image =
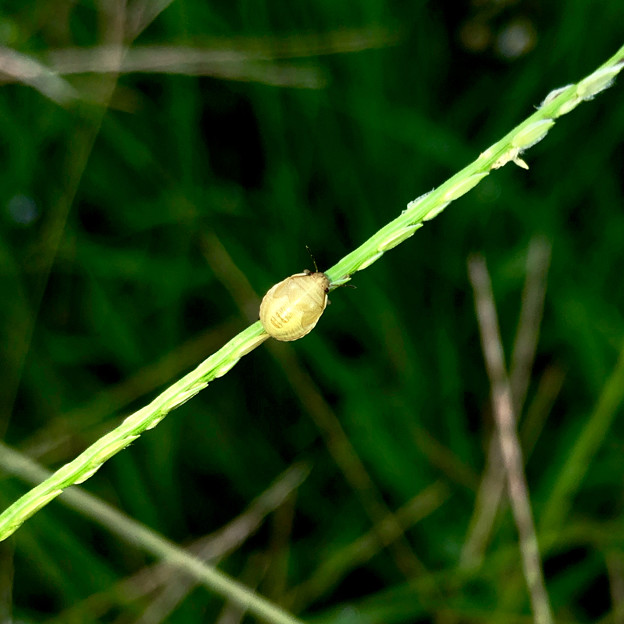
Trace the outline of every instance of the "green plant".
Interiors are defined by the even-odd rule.
[[[325,272],[331,283],[330,290],[349,282],[353,274],[370,266],[386,252],[412,236],[422,225],[442,212],[449,203],[461,197],[477,185],[493,170],[512,162],[526,168],[521,156],[523,152],[545,137],[557,119],[609,86],[624,66],[624,47],[595,71],[579,82],[554,91],[549,94],[537,111],[505,136],[482,153],[477,159],[435,190],[409,203],[406,210]],[[235,337],[191,372],[158,396],[148,405],[129,416],[120,426],[98,440],[75,459],[58,470],[49,478],[19,499],[0,516],[0,540],[9,536],[28,518],[56,497],[68,486],[83,482],[91,476],[111,457],[132,443],[145,431],[154,427],[172,410],[183,404],[214,380],[226,374],[244,356],[261,344],[268,336],[263,332],[260,322],[256,322]]]
[[[536,112],[480,155],[478,159],[433,191],[411,202],[401,215],[382,228],[356,249],[325,272],[331,283],[330,290],[347,283],[353,274],[370,266],[386,252],[412,236],[426,222],[441,213],[449,204],[471,190],[493,170],[511,162],[524,164],[519,155],[545,137],[557,118],[571,111],[582,102],[590,99],[611,85],[624,66],[624,45],[619,51],[594,72],[579,82],[551,92]],[[66,487],[83,482],[95,473],[107,460],[137,439],[141,433],[154,427],[171,411],[189,400],[214,380],[224,375],[236,365],[243,356],[249,353],[268,338],[259,321],[236,336],[217,352],[205,360],[193,371],[171,386],[145,407],[126,418],[120,426],[93,444],[74,460],[57,471],[48,479],[22,497],[0,515],[0,541],[9,536],[27,519],[61,493]]]

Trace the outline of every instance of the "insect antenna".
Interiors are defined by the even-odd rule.
[[[310,249],[308,245],[305,245],[308,252],[312,260],[315,270],[315,272],[319,272],[315,258]]]

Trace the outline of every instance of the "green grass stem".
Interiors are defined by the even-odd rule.
[[[69,507],[73,508],[140,549],[187,574],[199,583],[256,616],[272,624],[301,624],[299,620],[201,559],[196,555],[168,540],[161,535],[117,510],[91,494],[79,488],[72,488],[65,493],[62,500]],[[25,480],[37,482],[49,477],[50,473],[38,464],[0,442],[0,453],[2,466],[8,471],[19,476]],[[297,488],[305,479],[309,471],[307,467],[299,465],[292,467],[281,476],[280,492]],[[273,487],[273,497],[277,498],[277,488]]]
[[[544,138],[557,119],[610,86],[624,66],[624,46],[604,64],[581,81],[553,91],[545,99],[537,111],[496,143],[484,151],[477,159],[435,190],[409,203],[406,210],[327,271],[333,289],[349,281],[352,274],[371,265],[385,253],[413,235],[424,223],[438,215],[447,205],[472,189],[493,170],[512,162],[526,169],[526,164],[521,158],[523,152]],[[104,462],[134,441],[146,430],[153,428],[171,411],[191,398],[215,379],[224,375],[246,354],[258,346],[267,338],[260,323],[256,322],[236,336],[187,375],[164,391],[148,405],[126,418],[121,425],[97,441],[72,461],[60,468],[47,479],[21,497],[0,515],[0,541],[6,539],[27,519],[55,498],[68,486],[83,482],[96,472]]]
[[[624,400],[624,347],[622,347],[616,364],[605,384],[596,404],[569,451],[553,485],[552,490],[541,516],[540,525],[542,532],[551,534],[561,529],[572,505],[573,498],[583,481],[587,468],[603,443],[615,418],[620,414]]]

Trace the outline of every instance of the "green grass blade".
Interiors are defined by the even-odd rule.
[[[551,92],[536,112],[485,151],[473,162],[432,192],[411,202],[405,211],[332,267],[326,272],[334,288],[349,281],[352,274],[369,266],[381,257],[385,252],[411,237],[424,222],[435,217],[451,202],[468,192],[493,170],[511,162],[527,167],[520,157],[523,152],[545,137],[557,118],[569,112],[582,102],[589,100],[612,84],[615,77],[624,67],[624,45],[609,60],[591,74],[579,82]],[[6,539],[27,519],[55,498],[68,486],[85,481],[108,459],[129,445],[145,430],[153,428],[171,411],[191,398],[212,381],[228,372],[239,360],[267,338],[260,323],[256,322],[234,338],[190,373],[167,389],[148,405],[125,419],[121,425],[89,447],[75,459],[58,470],[49,478],[23,496],[0,515],[0,541]]]

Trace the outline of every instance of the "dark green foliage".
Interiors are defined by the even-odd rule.
[[[61,106],[27,85],[7,83],[0,90],[0,341],[1,347],[0,428],[5,440],[50,467],[60,466],[257,318],[258,299],[275,282],[311,266],[307,244],[322,271],[398,214],[409,201],[440,184],[531,113],[550,90],[584,77],[621,46],[622,1],[549,3],[491,3],[472,9],[452,3],[217,3],[175,0],[133,44],[260,49],[267,58],[294,44],[300,51],[263,65],[243,62],[264,75],[295,68],[322,82],[316,90],[194,75],[128,74],[120,76],[107,108],[86,101]],[[526,438],[536,437],[526,468],[537,523],[579,433],[589,420],[624,342],[624,92],[621,77],[614,87],[560,119],[544,141],[526,154],[529,172],[510,165],[491,176],[402,245],[352,280],[357,289],[339,288],[313,334],[298,343],[261,347],[105,466],[85,486],[112,505],[183,545],[214,531],[242,512],[288,465],[309,460],[313,471],[296,496],[220,567],[307,621],[372,623],[453,622],[525,622],[531,616],[512,518],[505,503],[482,566],[467,572],[458,568],[492,429],[489,392],[466,267],[467,255],[478,250],[489,260],[508,361],[521,305],[527,248],[540,235],[553,245],[543,324],[526,407],[538,400],[545,372],[566,374],[551,408],[535,417]],[[16,621],[133,622],[149,604],[116,589],[116,583],[150,563],[148,557],[55,502],[27,522],[12,539],[15,555],[1,553],[0,568],[14,569],[12,612]],[[559,621],[595,622],[611,611],[607,577],[623,573],[622,407],[581,474],[569,514],[541,538],[548,586]],[[9,2],[0,17],[0,43],[47,62],[46,53],[57,48],[96,45],[114,37],[101,2]],[[352,552],[335,578],[322,568],[372,528],[370,497],[395,511],[433,485],[435,501],[398,547],[418,558],[418,580],[411,586],[394,548],[375,550],[368,559]],[[326,442],[336,431],[317,411],[320,397],[338,420],[378,491],[356,494]],[[216,621],[223,601],[202,589],[194,591],[166,621],[178,624]],[[505,59],[495,43],[514,23],[536,38],[525,54]],[[89,74],[66,77],[89,100],[99,99],[114,77]],[[12,502],[28,486],[4,476],[0,482],[0,508]],[[217,240],[256,293],[250,296],[217,249]],[[318,55],[313,36],[330,36],[336,53]],[[343,52],[347,38],[370,38],[369,50]],[[292,589],[317,575],[318,589],[293,597]],[[483,34],[483,48],[476,47],[472,28]],[[98,593],[77,615],[68,611]]]

